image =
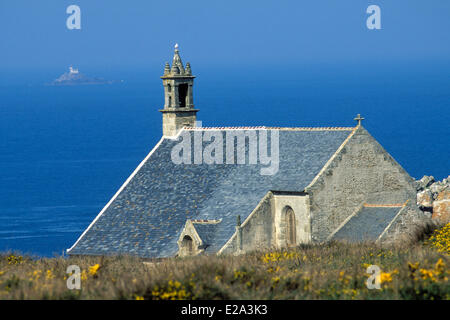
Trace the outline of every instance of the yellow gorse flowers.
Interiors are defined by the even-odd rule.
[[[267,270],[268,274],[269,273],[279,272],[281,270],[280,266],[276,266],[275,268],[273,267],[269,267]]]
[[[23,262],[23,258],[24,257],[20,256],[11,255],[7,257],[8,264],[10,265],[14,265],[19,264]]]
[[[99,270],[100,266],[99,264],[95,264],[95,265],[89,267],[89,274],[93,276],[95,276],[96,275],[98,270]]]
[[[383,283],[388,283],[392,282],[393,278],[392,277],[393,275],[398,274],[398,270],[396,269],[390,273],[384,272],[383,271],[380,275],[380,282]]]
[[[350,275],[346,275],[345,272],[346,271],[340,271],[338,279],[339,281],[346,285],[349,284],[350,280],[351,280],[351,276]]]
[[[436,263],[435,265],[435,269],[438,274],[441,274],[445,272],[446,268],[446,266],[441,257]]]
[[[301,255],[297,252],[270,252],[262,256],[262,260],[264,263],[277,262],[291,260],[297,259],[301,258]]]
[[[441,279],[446,282],[448,279],[447,275],[446,266],[442,258],[439,258],[434,267],[434,269],[419,268],[419,262],[413,263],[415,264],[409,263],[408,265],[410,273],[410,277],[416,281],[420,279],[425,280],[429,280],[433,282],[437,282]],[[417,269],[420,272],[416,273]]]
[[[152,291],[152,298],[158,300],[184,300],[190,298],[191,294],[187,291],[186,287],[179,282],[180,281],[175,281],[169,280],[165,287],[161,287],[155,286]]]
[[[436,249],[437,249],[438,252],[445,253],[450,255],[450,222],[449,222],[442,228],[435,231],[432,235],[427,242],[429,244]]]
[[[52,272],[53,271],[49,269],[48,271],[47,269],[46,275],[46,279],[53,279],[55,277]]]
[[[34,281],[38,280],[41,276],[42,272],[42,270],[34,270],[33,272],[29,272],[27,275],[31,278],[29,278],[30,281]]]
[[[246,276],[246,272],[244,271],[234,270],[234,278],[237,279],[242,279]]]

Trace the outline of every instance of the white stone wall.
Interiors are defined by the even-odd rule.
[[[311,240],[311,229],[309,209],[309,199],[308,195],[275,195],[270,191],[261,201],[255,209],[241,225],[242,245],[241,252],[239,248],[237,232],[219,252],[219,254],[226,253],[233,253],[248,252],[258,250],[266,250],[272,248],[281,248],[286,247],[286,221],[283,216],[285,207],[290,206],[293,210],[295,215],[296,229],[296,245],[303,243],[309,243]]]
[[[294,211],[296,227],[296,245],[303,243],[307,243],[311,241],[311,231],[309,205],[309,196],[307,195],[302,196],[294,195],[274,195],[272,199],[272,207],[274,211],[274,219],[275,241],[274,245],[279,248],[286,247],[287,227],[286,229],[287,223],[285,215],[286,207],[291,207]]]
[[[199,248],[203,245],[203,243],[197,232],[196,232],[192,222],[188,219],[187,221],[184,228],[181,233],[177,242],[178,244],[179,249],[177,255],[182,257],[185,256],[196,255],[204,251],[204,250]],[[189,236],[192,240],[192,250],[190,253],[187,249],[183,244],[183,240],[185,236]]]

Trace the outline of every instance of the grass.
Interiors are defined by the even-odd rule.
[[[33,258],[10,253],[0,255],[0,299],[201,299],[437,299],[450,299],[449,270],[449,260],[450,224],[434,231],[423,241],[393,246],[382,246],[372,243],[351,244],[334,242],[322,245],[306,245],[286,251],[255,252],[239,256],[203,256],[183,258],[173,258],[158,262],[146,263],[136,257],[122,256],[107,257]],[[80,266],[81,290],[69,290],[66,283],[70,275],[65,272],[70,265]],[[367,289],[366,282],[370,275],[366,271],[371,264],[380,267],[380,289]]]

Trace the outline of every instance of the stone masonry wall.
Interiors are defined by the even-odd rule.
[[[186,126],[191,127],[195,127],[196,116],[195,112],[163,112],[163,136],[175,136],[182,127]]]
[[[311,238],[309,211],[309,199],[307,195],[274,194],[270,191],[262,200],[248,219],[242,225],[240,230],[241,236],[241,247],[239,244],[239,238],[236,233],[224,248],[221,253],[235,253],[274,248],[282,248],[287,246],[286,239],[286,235],[287,231],[286,226],[287,222],[284,216],[285,211],[284,209],[288,206],[292,208],[295,216],[296,236],[296,245],[303,243],[309,243]]]
[[[274,234],[273,233],[273,215],[271,206],[272,194],[268,193],[252,214],[247,222],[243,224],[241,228],[242,233],[242,251],[251,251],[261,249],[266,249],[272,247]],[[226,244],[220,253],[239,253],[239,247],[236,234],[231,239],[231,241]]]
[[[407,173],[379,144],[363,127],[359,127],[321,174],[316,181],[305,190],[310,196],[312,233],[312,242],[318,242],[325,241],[328,236],[350,215],[364,202],[374,204],[386,204],[403,203],[410,199],[415,199],[415,190],[414,181]]]
[[[242,251],[249,251],[270,248],[273,244],[274,240],[273,215],[271,204],[272,194],[269,194],[260,204],[248,221],[242,226]]]
[[[411,240],[410,235],[414,229],[419,227],[425,221],[430,218],[426,216],[426,214],[419,210],[414,202],[409,201],[407,205],[398,215],[392,222],[388,227],[386,231],[378,240],[385,243],[389,242],[393,242],[403,238],[406,240]]]

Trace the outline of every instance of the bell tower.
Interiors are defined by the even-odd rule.
[[[178,45],[176,43],[172,65],[171,67],[167,61],[164,70],[164,75],[160,77],[163,81],[165,100],[164,108],[158,111],[162,112],[163,124],[163,136],[175,136],[182,127],[194,127],[196,120],[196,113],[200,110],[194,109],[193,98],[193,81],[195,77],[192,75],[191,68],[189,63],[184,67],[179,54]]]

